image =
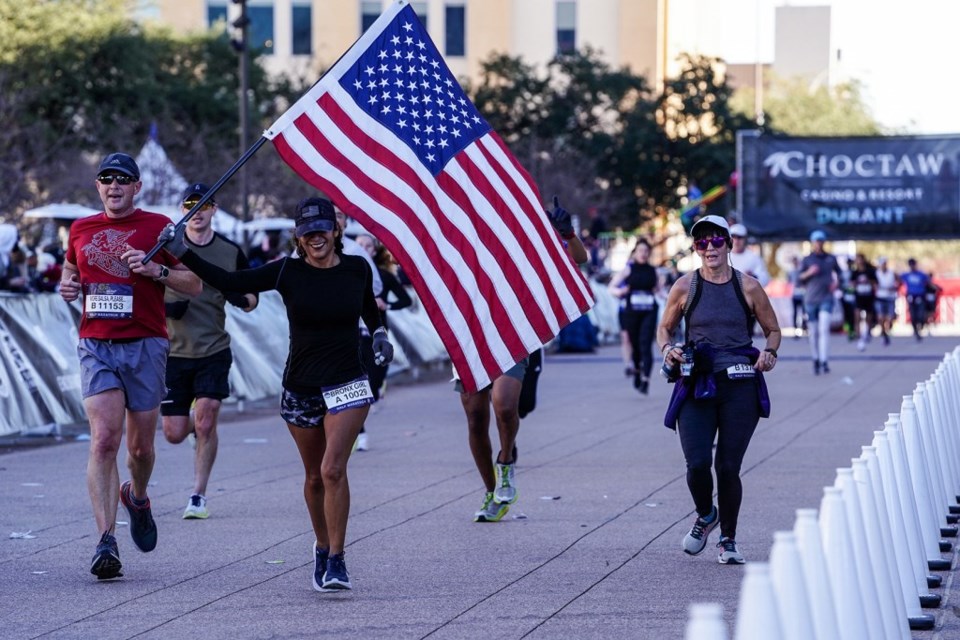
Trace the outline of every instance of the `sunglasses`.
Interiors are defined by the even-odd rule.
[[[719,236],[712,236],[714,237],[695,240],[694,245],[698,251],[705,251],[709,246],[718,249],[725,245],[727,241],[726,238]]]
[[[120,185],[126,186],[137,181],[137,179],[126,175],[113,175],[103,174],[96,177],[98,183],[105,185],[110,185],[115,181]]]
[[[192,209],[200,202],[201,198],[195,198],[193,199],[189,199],[183,202],[183,207],[188,209]],[[212,200],[208,200],[200,210],[208,210],[213,208],[215,204]]]

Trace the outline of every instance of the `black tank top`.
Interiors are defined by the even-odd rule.
[[[749,358],[726,353],[725,350],[747,347],[752,344],[752,339],[748,332],[747,314],[737,295],[733,281],[734,277],[722,284],[714,284],[700,277],[701,292],[697,304],[690,312],[688,338],[694,342],[706,342],[718,351],[714,364],[714,372],[721,371],[732,365],[749,363]]]

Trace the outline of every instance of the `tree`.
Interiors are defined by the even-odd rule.
[[[811,84],[808,80],[801,78],[784,79],[774,76],[768,79],[769,83],[764,99],[764,111],[774,126],[767,126],[772,131],[793,136],[856,135],[880,135],[884,133],[883,128],[873,118],[868,107],[863,101],[860,82],[854,80],[831,87],[821,84]],[[734,103],[745,111],[752,111],[755,93],[752,88],[746,88],[737,92]]]
[[[125,0],[0,0],[0,86],[4,88],[0,111],[6,134],[18,142],[0,147],[0,165],[11,178],[0,198],[2,211],[20,210],[43,201],[66,199],[84,202],[92,200],[92,171],[105,153],[121,149],[135,154],[155,122],[170,156],[185,175],[209,178],[210,167],[229,167],[237,156],[236,146],[238,119],[236,55],[225,38],[213,33],[176,36],[167,29],[138,24],[129,18],[133,4]],[[252,64],[250,85],[255,96],[272,95],[262,67]],[[269,100],[258,103],[257,120],[269,115]]]

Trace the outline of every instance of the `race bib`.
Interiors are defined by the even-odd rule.
[[[331,387],[325,387],[321,389],[328,413],[335,414],[346,409],[354,408],[372,404],[373,398],[372,391],[367,376],[362,377],[342,385]]]
[[[855,302],[855,294],[853,293],[844,293],[843,296],[843,301],[851,304]]]
[[[856,287],[856,293],[860,295],[870,295],[873,291],[873,287],[869,284],[857,284]]]
[[[655,300],[654,296],[650,293],[644,292],[635,292],[630,295],[630,305],[633,310],[640,311],[645,311],[652,310],[654,306]]]
[[[133,314],[133,290],[132,285],[111,283],[91,283],[85,285],[84,300],[84,309],[87,318],[108,319],[130,319]]]
[[[731,366],[726,369],[727,375],[729,379],[738,379],[754,377],[757,371],[749,364],[737,364]]]

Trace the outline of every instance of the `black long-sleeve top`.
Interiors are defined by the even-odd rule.
[[[290,331],[290,347],[283,379],[284,388],[296,393],[317,394],[324,387],[346,383],[364,374],[359,349],[358,321],[361,317],[371,333],[382,325],[380,314],[373,295],[371,269],[363,258],[340,254],[340,264],[327,268],[315,268],[299,258],[285,258],[255,268],[229,272],[207,262],[189,250],[181,260],[203,280],[223,292],[259,292],[277,289],[286,307]]]

